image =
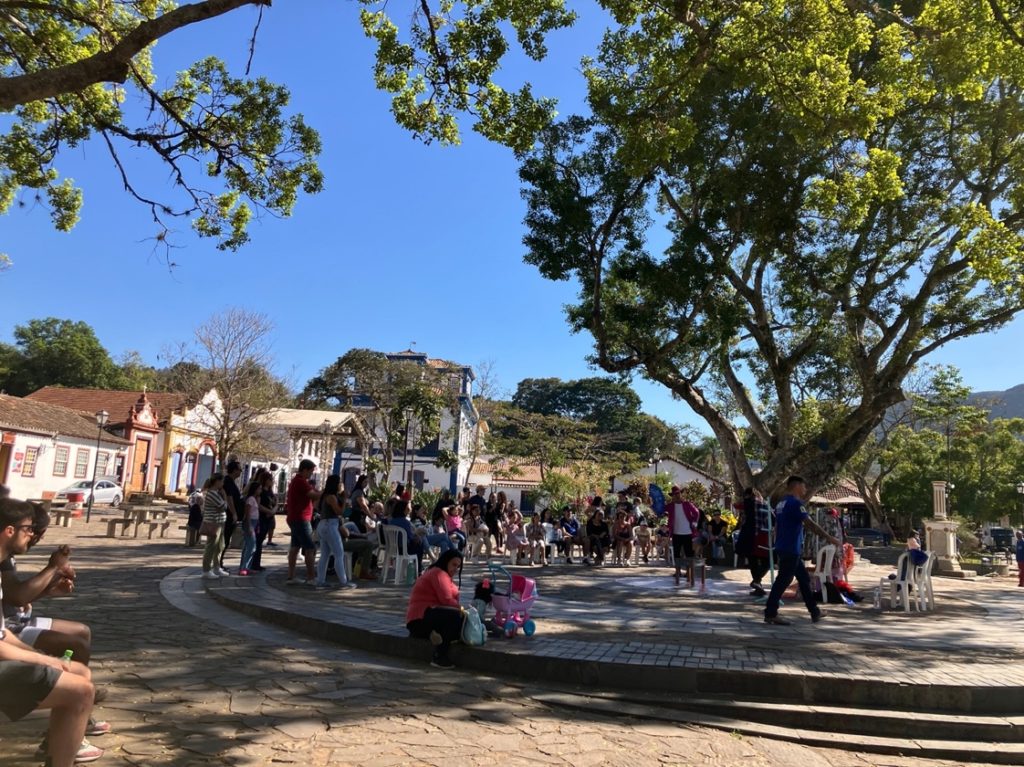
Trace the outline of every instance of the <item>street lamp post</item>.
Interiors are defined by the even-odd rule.
[[[655,448],[652,455],[652,460],[654,464],[655,470],[655,477],[656,479],[659,470],[660,458],[661,457],[659,448]]]
[[[103,429],[107,423],[109,418],[109,412],[102,410],[94,414],[98,428],[93,475],[87,507],[86,521],[88,525],[91,518],[91,512],[93,505],[97,480],[98,462]]]
[[[329,439],[330,435],[333,430],[333,425],[330,420],[324,419],[320,427],[322,439],[322,445],[321,456],[323,476],[325,483],[327,477],[333,472],[333,453],[330,457],[330,466],[327,465],[329,450]]]
[[[410,407],[406,407],[403,411],[406,420],[405,435],[405,443],[403,457],[402,482],[405,481],[407,471],[409,456],[409,447],[410,425],[413,414],[413,409]]]
[[[1021,512],[1022,516],[1022,529],[1024,529],[1024,481],[1016,483],[1016,489],[1019,495],[1020,494],[1022,502],[1022,508]]]

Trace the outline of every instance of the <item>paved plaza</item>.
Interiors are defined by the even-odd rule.
[[[284,549],[269,550],[266,577],[223,580],[207,590],[197,576],[201,550],[185,548],[181,539],[104,538],[105,522],[95,515],[91,524],[51,529],[38,552],[18,559],[26,573],[38,568],[55,543],[70,542],[79,576],[75,595],[36,606],[40,612],[84,620],[94,628],[96,680],[111,692],[99,714],[114,724],[114,732],[95,741],[107,749],[102,765],[349,765],[490,764],[897,765],[955,763],[816,747],[759,737],[754,733],[689,726],[655,710],[666,691],[634,692],[631,704],[603,705],[604,689],[566,685],[562,679],[495,673],[541,665],[557,655],[568,665],[633,666],[647,674],[699,671],[765,672],[850,686],[867,679],[984,689],[996,699],[1021,687],[1020,596],[1012,579],[936,582],[940,609],[929,615],[879,614],[868,606],[829,609],[827,622],[812,627],[801,605],[786,605],[792,627],[768,627],[760,623],[760,607],[746,598],[742,570],[712,574],[708,596],[673,588],[665,568],[595,569],[561,566],[528,569],[540,586],[536,637],[497,640],[463,655],[477,660],[452,673],[431,669],[421,658],[369,653],[239,613],[230,603],[326,620],[377,636],[382,651],[390,637],[416,655],[420,646],[401,637],[406,588],[361,582],[358,591],[317,591],[283,585]],[[37,717],[0,729],[0,765],[30,765],[44,721]],[[850,576],[855,586],[874,585],[888,569],[861,563]],[[463,592],[468,595],[480,567],[466,567]]]

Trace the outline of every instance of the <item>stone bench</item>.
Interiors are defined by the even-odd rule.
[[[51,508],[49,513],[57,525],[63,527],[70,527],[71,525],[72,511],[65,508]]]
[[[198,530],[193,529],[187,525],[179,525],[177,529],[185,531],[185,545],[190,548],[200,544],[202,537]]]
[[[107,526],[106,537],[117,537],[117,528],[120,524],[121,528],[120,535],[125,535],[127,532],[127,528],[131,521],[127,519],[111,519],[107,521]]]
[[[139,534],[139,530],[143,525],[148,526],[148,538],[152,539],[155,531],[159,528],[161,538],[166,537],[166,533],[172,522],[165,519],[160,521],[142,521],[136,524],[135,529],[134,537],[138,538]]]

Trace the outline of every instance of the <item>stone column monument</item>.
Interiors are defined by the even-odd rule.
[[[925,532],[925,549],[936,554],[935,569],[937,573],[953,577],[964,577],[970,574],[962,570],[957,559],[956,534],[958,523],[948,519],[946,507],[946,481],[933,481],[933,505],[934,519],[924,520]]]

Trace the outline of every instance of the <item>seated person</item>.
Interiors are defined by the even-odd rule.
[[[711,555],[710,559],[713,563],[720,559],[724,559],[724,544],[726,537],[729,523],[722,518],[722,513],[720,509],[715,509],[712,513],[712,519],[707,523],[706,532]]]
[[[546,566],[547,564],[546,554],[547,538],[547,531],[542,523],[540,514],[535,513],[525,531],[529,543],[530,559],[531,564],[535,563],[539,560],[539,564]]]
[[[633,548],[633,530],[632,521],[625,510],[621,509],[616,512],[616,517],[613,529],[614,551],[616,560],[622,563],[627,567],[631,567],[630,559]]]
[[[464,550],[467,539],[466,533],[463,529],[462,507],[457,505],[446,507],[442,507],[441,514],[445,533],[451,538],[460,551]]]
[[[465,530],[468,540],[471,556],[483,549],[488,560],[491,556],[490,529],[482,517],[481,508],[474,503],[469,506],[469,516],[464,522]]]
[[[584,549],[584,564],[589,565],[591,555],[597,565],[602,565],[607,551],[611,545],[611,532],[601,509],[597,507],[586,524],[585,529],[586,533]]]
[[[530,545],[523,524],[523,517],[521,513],[513,508],[507,513],[505,530],[506,546],[511,553],[512,564],[517,564],[522,557],[528,556]]]
[[[431,663],[435,667],[449,669],[455,667],[449,657],[449,645],[461,637],[463,617],[459,602],[459,590],[453,579],[460,570],[463,561],[461,552],[454,548],[445,552],[413,583],[406,615],[406,623],[410,636],[417,638],[429,638],[435,647]]]
[[[655,532],[656,546],[656,550],[657,556],[663,559],[667,563],[670,558],[670,554],[672,550],[672,536],[668,528],[667,521],[663,519],[659,524]]]
[[[422,569],[422,558],[428,546],[438,546],[442,553],[455,547],[452,541],[447,535],[441,533],[429,533],[427,528],[422,527],[416,528],[411,524],[408,518],[411,508],[411,502],[397,499],[392,505],[392,516],[388,523],[404,530],[406,534],[408,552],[416,556]]]
[[[50,730],[45,741],[47,767],[71,767],[77,761],[92,761],[102,756],[103,750],[85,742],[84,737],[96,693],[89,670],[84,664],[74,660],[67,661],[38,652],[21,641],[0,622],[0,713],[6,720],[17,721],[36,709],[51,710]],[[35,507],[27,502],[4,498],[0,500],[0,561],[25,553],[35,532],[34,523]],[[0,580],[0,603],[3,599],[3,586]]]
[[[48,596],[70,594],[74,588],[75,572],[70,563],[70,548],[64,544],[52,553],[46,567],[34,576],[23,580],[18,577],[15,556],[0,561],[0,583],[5,591],[2,601],[3,618],[7,628],[23,643],[45,654],[62,657],[67,649],[72,651],[74,659],[87,666],[91,658],[91,630],[87,625],[73,621],[39,616],[33,609],[33,603]],[[41,541],[50,523],[50,516],[42,506],[34,506],[32,537],[28,545],[29,550]],[[110,723],[89,719],[86,736],[98,736],[111,731]]]
[[[641,517],[639,524],[636,531],[636,543],[643,563],[647,564],[649,560],[649,555],[652,549],[652,533],[646,519]]]
[[[563,509],[561,518],[558,523],[562,533],[562,545],[566,558],[566,564],[572,564],[571,554],[573,545],[579,545],[582,549],[583,545],[583,535],[578,521],[575,516],[575,513],[571,505],[566,505]]]

